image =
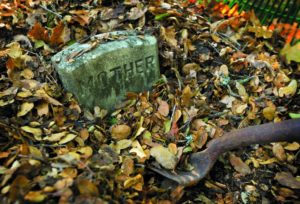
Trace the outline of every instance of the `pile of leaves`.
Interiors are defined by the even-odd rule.
[[[3,203],[16,202],[77,203],[166,203],[177,202],[228,203],[282,202],[298,200],[300,195],[299,164],[299,143],[278,143],[262,146],[256,145],[222,155],[209,176],[193,188],[174,187],[160,176],[147,169],[148,165],[160,165],[169,170],[177,168],[192,170],[186,159],[189,153],[203,150],[211,139],[221,137],[223,133],[235,129],[273,121],[277,122],[292,117],[299,117],[299,44],[288,45],[279,53],[285,42],[276,32],[268,31],[251,12],[247,15],[226,18],[199,3],[191,1],[128,0],[122,1],[51,1],[16,0],[12,4],[9,0],[0,3],[1,16],[0,59],[1,80],[0,87],[0,190],[0,199]],[[128,93],[128,99],[111,113],[96,106],[93,110],[87,110],[80,106],[72,94],[64,90],[50,61],[51,56],[74,42],[87,41],[96,34],[117,30],[134,30],[157,36],[162,76],[150,92],[138,93]]]

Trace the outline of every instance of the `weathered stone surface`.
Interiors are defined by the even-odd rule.
[[[140,92],[150,89],[153,84],[160,76],[158,59],[157,42],[155,37],[146,35],[142,38],[125,32],[126,37],[122,36],[122,40],[118,40],[102,43],[89,51],[83,52],[90,49],[92,43],[80,44],[78,43],[74,44],[52,57],[52,62],[58,73],[65,88],[76,96],[79,102],[84,106],[88,108],[92,108],[96,105],[109,110],[113,109],[115,105],[122,101],[128,91],[135,92]],[[124,32],[115,32],[111,35],[124,35]],[[84,53],[71,58],[81,52]]]

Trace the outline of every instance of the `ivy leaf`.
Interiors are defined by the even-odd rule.
[[[286,59],[289,64],[291,61],[300,62],[300,43],[295,44],[297,45],[292,46],[289,44],[285,44],[284,48],[282,49],[280,54],[281,56],[285,56]]]

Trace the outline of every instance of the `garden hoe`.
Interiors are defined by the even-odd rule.
[[[209,142],[206,149],[200,152],[190,154],[189,163],[194,167],[192,171],[169,171],[164,169],[153,167],[148,167],[152,170],[176,182],[181,185],[185,186],[189,186],[193,185],[197,183],[208,174],[211,169],[215,163],[219,155],[230,150],[238,148],[247,146],[253,144],[265,144],[273,142],[285,142],[300,141],[300,119],[292,119],[277,123],[269,123],[245,128],[232,131],[224,135]]]

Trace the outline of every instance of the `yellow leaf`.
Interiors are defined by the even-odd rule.
[[[259,164],[265,165],[275,163],[273,162],[277,162],[277,159],[275,158],[270,158],[270,159],[263,161],[259,161]]]
[[[182,94],[182,98],[181,96],[182,100],[182,105],[184,106],[188,106],[190,103],[191,99],[193,96],[193,94],[190,87],[188,85],[183,89]]]
[[[299,150],[300,146],[299,143],[295,142],[291,143],[290,143],[283,148],[290,151],[295,151]]]
[[[90,157],[90,155],[91,157],[93,153],[93,149],[89,146],[84,146],[86,147],[82,147],[77,150],[77,153],[78,151],[81,155],[81,157],[86,159]]]
[[[124,184],[124,188],[127,189],[139,183],[143,183],[141,184],[145,183],[143,181],[143,176],[140,174],[139,174],[134,177],[128,178],[130,179],[125,180]]]
[[[28,102],[24,102],[21,106],[21,107],[18,113],[17,114],[18,117],[24,116],[25,115],[33,109],[34,105],[34,103]]]
[[[7,55],[8,53],[9,57],[13,58],[14,59],[18,58],[22,56],[22,50],[19,43],[18,42],[14,42],[8,45],[9,49]]]
[[[288,63],[292,62],[290,61],[300,62],[300,44],[299,42],[293,46],[289,45],[291,44],[286,43],[283,49],[281,50],[280,55],[281,55],[285,56]]]
[[[47,196],[47,195],[40,191],[29,191],[25,196],[25,200],[32,202],[40,202],[44,201]]]
[[[62,144],[63,144],[67,143],[71,141],[75,138],[76,138],[77,135],[73,134],[69,134],[67,135],[57,143]]]
[[[24,126],[20,128],[22,129],[22,130],[28,133],[29,133],[33,134],[36,139],[40,141],[41,140],[42,130],[39,128],[35,128],[28,126]]]
[[[248,95],[245,88],[241,83],[237,82],[236,83],[236,87],[240,96],[241,96],[244,102],[248,99]]]
[[[57,133],[55,133],[50,135],[43,138],[43,140],[52,142],[56,142],[61,141],[59,140],[67,134],[67,132],[65,131]]]
[[[270,106],[263,109],[263,114],[266,119],[271,121],[272,120],[273,120],[275,116],[276,108],[275,106]]]
[[[297,90],[297,82],[294,78],[289,84],[288,86],[279,88],[279,89],[278,93],[279,97],[287,96],[291,96],[295,95],[295,94]]]

